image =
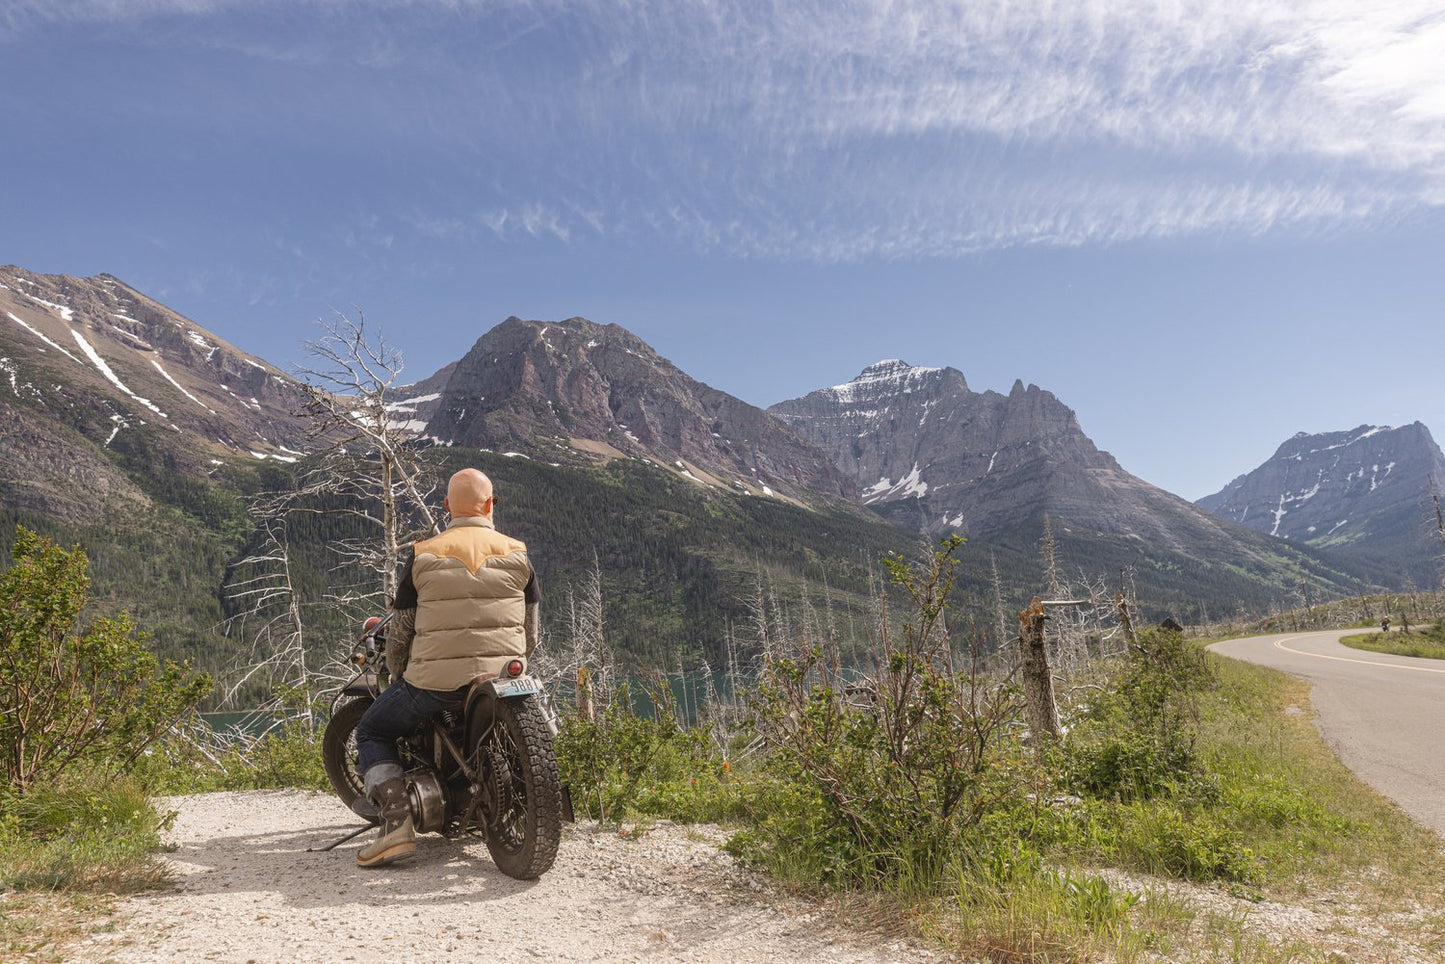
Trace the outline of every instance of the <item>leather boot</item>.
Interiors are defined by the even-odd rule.
[[[378,785],[373,795],[380,810],[381,823],[378,839],[357,851],[356,862],[359,867],[379,867],[413,857],[416,851],[415,833],[406,791],[405,778],[395,777]]]

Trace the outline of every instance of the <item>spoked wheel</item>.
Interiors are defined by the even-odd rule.
[[[487,847],[499,870],[517,879],[536,879],[553,866],[560,842],[563,818],[562,794],[552,737],[535,697],[498,700],[494,724],[479,740],[473,756],[479,771],[482,799],[481,816]]]
[[[322,748],[323,762],[328,779],[337,795],[348,808],[373,822],[377,822],[374,805],[365,797],[362,775],[357,768],[357,750],[355,730],[362,716],[374,701],[365,697],[346,702],[332,717],[323,733]]]

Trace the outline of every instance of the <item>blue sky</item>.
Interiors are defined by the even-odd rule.
[[[1438,379],[1445,319],[1445,3],[1407,0],[1069,0],[1065,2],[765,0],[5,0],[0,20],[0,261],[50,273],[112,273],[283,368],[300,362],[315,319],[358,306],[404,353],[417,379],[456,358],[503,317],[585,317],[630,328],[691,375],[761,406],[848,379],[880,357],[960,368],[974,389],[1007,391],[1016,377],[1048,389],[1076,410],[1085,431],[1133,473],[1192,500],[1265,460],[1291,434],[1420,421],[1445,434],[1445,396]]]

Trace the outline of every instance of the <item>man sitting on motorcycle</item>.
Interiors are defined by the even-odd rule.
[[[397,740],[413,733],[438,712],[459,708],[473,679],[496,676],[507,661],[527,655],[535,647],[538,631],[538,591],[524,543],[496,531],[492,518],[496,501],[489,477],[470,467],[451,476],[444,507],[452,517],[447,529],[438,536],[415,543],[392,604],[394,615],[386,649],[394,680],[363,715],[356,728],[359,766],[367,795],[379,808],[381,823],[378,839],[356,853],[358,867],[378,867],[413,856],[417,847]]]

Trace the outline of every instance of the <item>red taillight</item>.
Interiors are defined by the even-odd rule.
[[[505,674],[510,677],[517,677],[521,675],[524,669],[523,661],[514,659],[507,664],[505,668]]]

